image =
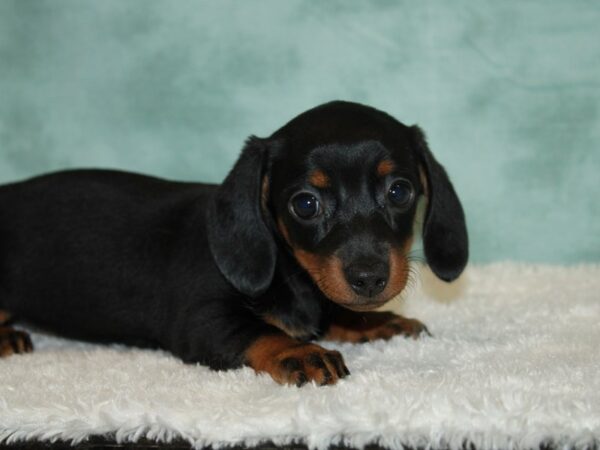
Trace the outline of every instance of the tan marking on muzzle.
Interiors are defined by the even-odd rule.
[[[293,248],[294,254],[298,262],[308,273],[323,293],[331,300],[337,302],[346,302],[350,299],[354,299],[356,295],[351,289],[346,280],[343,271],[342,261],[336,256],[323,257],[297,248]]]
[[[320,290],[329,298],[334,301],[343,301],[343,299],[353,298],[354,294],[351,290],[346,281],[343,273],[341,260],[335,256],[323,257],[299,248],[291,241],[288,230],[280,217],[277,222],[279,231],[284,239],[291,248],[295,257],[298,262],[308,273]]]
[[[404,244],[402,248],[396,248],[392,247],[390,251],[389,262],[389,273],[390,275],[385,290],[377,297],[381,297],[385,303],[386,302],[395,297],[403,291],[408,281],[409,271],[409,264],[406,256],[411,247],[413,239],[411,236]]]
[[[355,311],[367,311],[375,309],[381,306],[397,296],[405,289],[409,276],[409,264],[406,256],[412,245],[413,238],[411,235],[401,248],[391,247],[389,255],[389,277],[385,289],[367,304],[353,303],[351,296],[350,300],[339,302],[342,306]],[[352,298],[357,299],[356,294]]]
[[[278,228],[283,238],[291,248],[298,263],[304,268],[320,290],[331,300],[345,307],[358,310],[370,310],[382,305],[399,294],[404,288],[408,280],[409,271],[406,255],[412,244],[412,236],[407,240],[402,248],[391,248],[389,259],[389,271],[390,275],[385,289],[367,305],[362,305],[355,303],[360,298],[351,288],[344,275],[342,261],[336,256],[321,256],[299,248],[291,241],[289,233],[282,219],[280,217],[277,221]]]

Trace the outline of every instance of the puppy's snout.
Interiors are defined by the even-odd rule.
[[[344,270],[344,274],[348,283],[356,294],[365,297],[374,297],[383,291],[388,282],[389,272],[389,268],[387,264],[380,262],[370,262],[366,261],[364,262],[354,263],[348,266]]]

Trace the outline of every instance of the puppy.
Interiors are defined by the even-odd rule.
[[[468,260],[468,242],[463,209],[443,167],[434,158],[419,127],[407,127],[385,113],[360,104],[338,101],[324,104],[297,116],[267,139],[249,138],[236,164],[221,185],[173,182],[119,171],[81,170],[50,174],[0,187],[0,355],[32,351],[28,335],[9,326],[10,319],[24,320],[67,337],[164,348],[189,363],[200,363],[219,370],[247,365],[283,384],[332,384],[350,374],[340,354],[310,342],[319,338],[350,342],[362,342],[399,335],[416,336],[427,330],[420,322],[389,313],[371,311],[403,292],[409,273],[408,251],[411,245],[417,200],[424,195],[427,203],[422,235],[426,260],[436,276],[448,282],[460,275]]]

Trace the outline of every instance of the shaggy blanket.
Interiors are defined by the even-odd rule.
[[[86,344],[34,333],[35,353],[0,360],[0,443],[26,439],[82,441],[89,435],[109,434],[121,443],[142,437],[167,441],[180,437],[199,447],[207,445],[218,447],[239,442],[250,446],[267,440],[279,444],[301,442],[318,449],[339,443],[359,447],[370,442],[398,450],[403,446],[458,449],[469,443],[480,449],[528,449],[545,444],[560,447],[589,448],[600,443],[600,266],[554,267],[510,263],[469,268],[459,281],[444,287],[425,269],[404,300],[391,302],[394,309],[427,324],[434,337],[415,340],[401,338],[364,344],[324,345],[341,351],[353,375],[330,387],[282,387],[248,368],[218,373],[201,366],[186,365],[165,352]]]

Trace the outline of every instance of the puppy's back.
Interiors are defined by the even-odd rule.
[[[181,230],[187,226],[201,203],[206,202],[215,188],[211,185],[173,182],[125,172],[93,170],[59,172],[0,187],[0,305],[18,316],[66,335],[104,340],[135,340],[137,336],[150,337],[155,333],[152,316],[158,314],[174,249],[180,247]]]

